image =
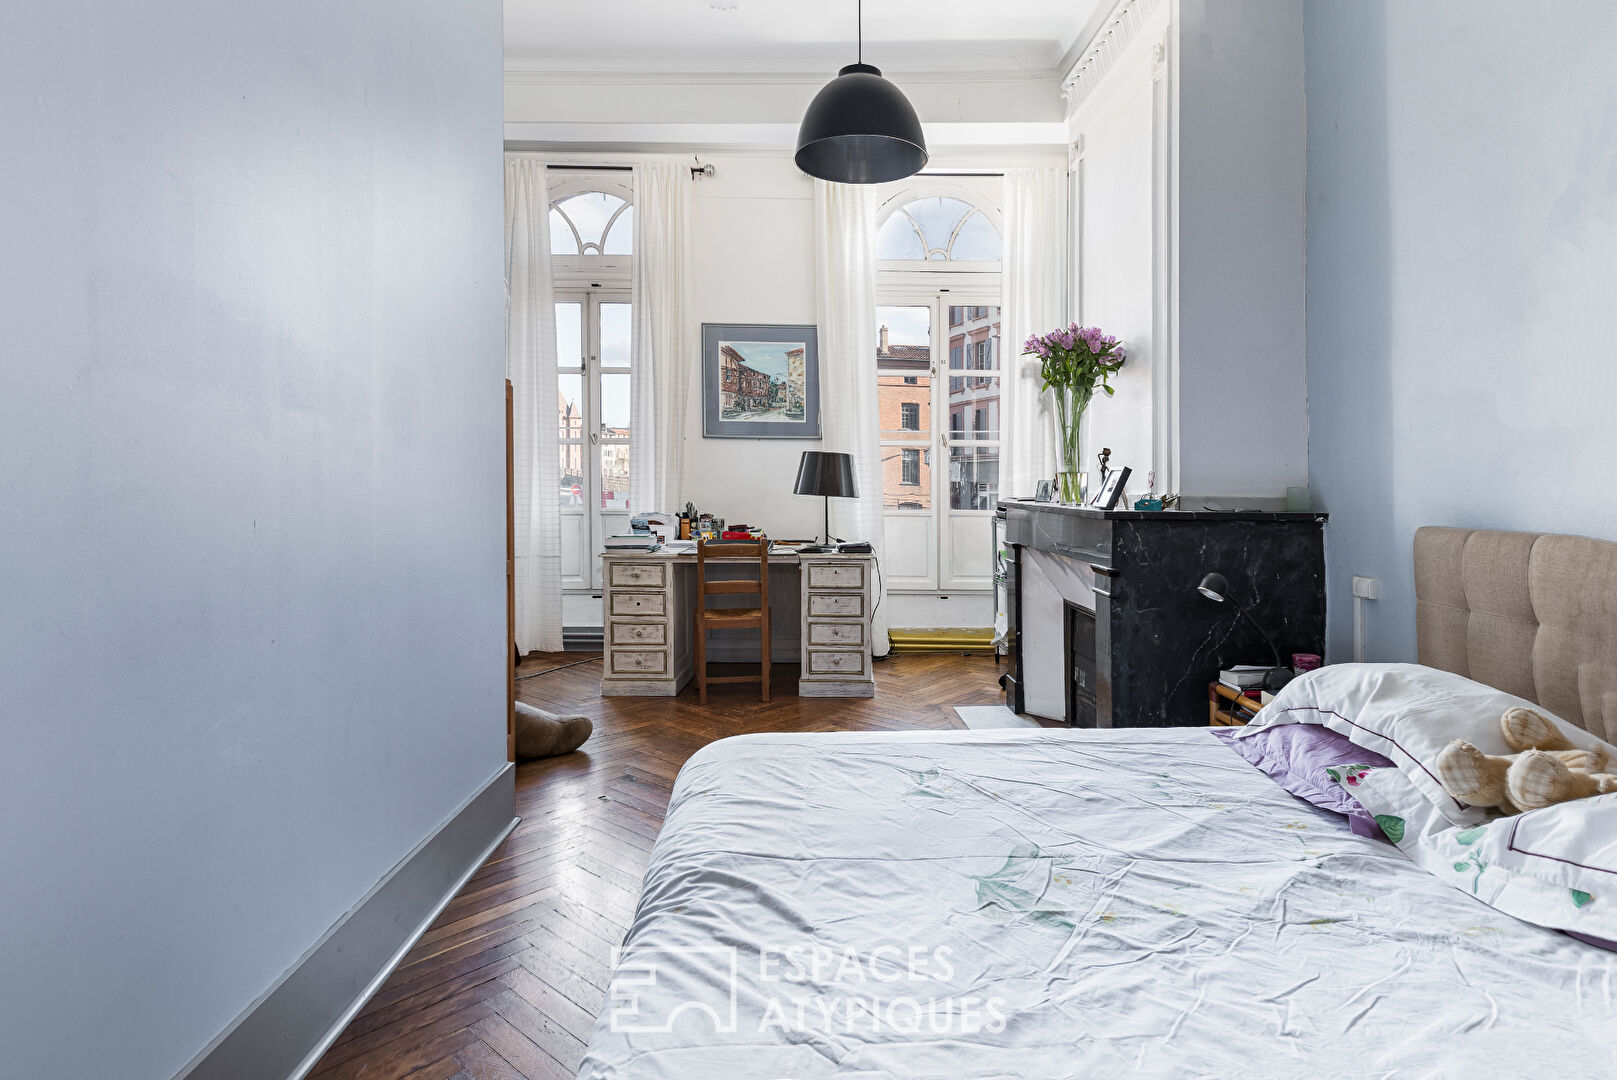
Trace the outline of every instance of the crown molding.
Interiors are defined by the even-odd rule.
[[[1118,0],[1090,38],[1078,58],[1061,82],[1062,92],[1067,99],[1070,112],[1078,109],[1127,51],[1146,25],[1150,23],[1162,9],[1163,0]]]
[[[792,123],[597,123],[506,121],[504,128],[507,150],[555,150],[592,148],[597,151],[686,152],[757,148],[788,149],[795,145],[799,125]],[[1042,156],[1061,153],[1067,139],[1065,122],[943,123],[921,125],[934,160],[959,160],[978,152],[987,160],[998,154],[1029,152]]]
[[[507,57],[504,62],[504,79],[507,84],[633,85],[684,85],[745,84],[822,85],[836,74],[839,65],[833,62],[824,65],[802,61],[676,59],[660,58],[653,60]],[[907,70],[898,66],[885,67],[884,74],[907,83],[962,84],[1059,82],[1060,68],[1029,68],[1007,61],[1004,66],[961,70]]]

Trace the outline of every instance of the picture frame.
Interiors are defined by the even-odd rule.
[[[730,324],[702,324],[703,437],[710,438],[820,440],[821,428],[817,327],[798,325]]]
[[[1110,510],[1115,508],[1131,472],[1130,467],[1122,466],[1109,473],[1105,482],[1090,505],[1101,510]]]

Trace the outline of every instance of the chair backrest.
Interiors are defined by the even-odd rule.
[[[699,541],[697,545],[697,606],[705,608],[705,596],[720,594],[745,594],[759,596],[759,608],[768,608],[768,564],[769,540],[757,541]],[[707,576],[707,563],[709,559],[754,559],[758,561],[758,576],[757,580],[747,579],[709,580]]]

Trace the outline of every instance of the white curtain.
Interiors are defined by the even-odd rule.
[[[1037,358],[1020,356],[1023,342],[1032,335],[1045,333],[1065,323],[1066,319],[1067,173],[1060,168],[1008,170],[1004,179],[1004,231],[1002,257],[1004,317],[1002,372],[1002,455],[1000,489],[1001,497],[1033,496],[1038,480],[1054,478],[1056,466],[1055,422],[1049,394],[1041,394]]]
[[[678,511],[685,432],[685,409],[692,359],[687,341],[686,296],[690,178],[686,161],[658,159],[634,165],[634,266],[632,284],[633,329],[631,339],[631,428],[629,505],[632,512]]]
[[[819,340],[823,450],[852,455],[859,498],[830,500],[833,534],[848,540],[869,540],[880,565],[884,551],[878,396],[876,373],[876,267],[874,249],[876,206],[874,188],[864,185],[844,185],[815,180],[816,305]],[[874,621],[872,635],[875,656],[888,652],[886,589],[873,583]]]
[[[506,370],[513,387],[514,442],[515,632],[520,651],[559,651],[563,647],[559,484],[557,351],[548,218],[549,208],[547,170],[543,162],[518,156],[506,157],[505,196],[507,315]]]

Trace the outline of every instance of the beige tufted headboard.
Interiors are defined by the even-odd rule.
[[[1416,531],[1414,549],[1419,663],[1457,673],[1529,700],[1607,740],[1617,742],[1617,543],[1574,536],[1425,527]]]

